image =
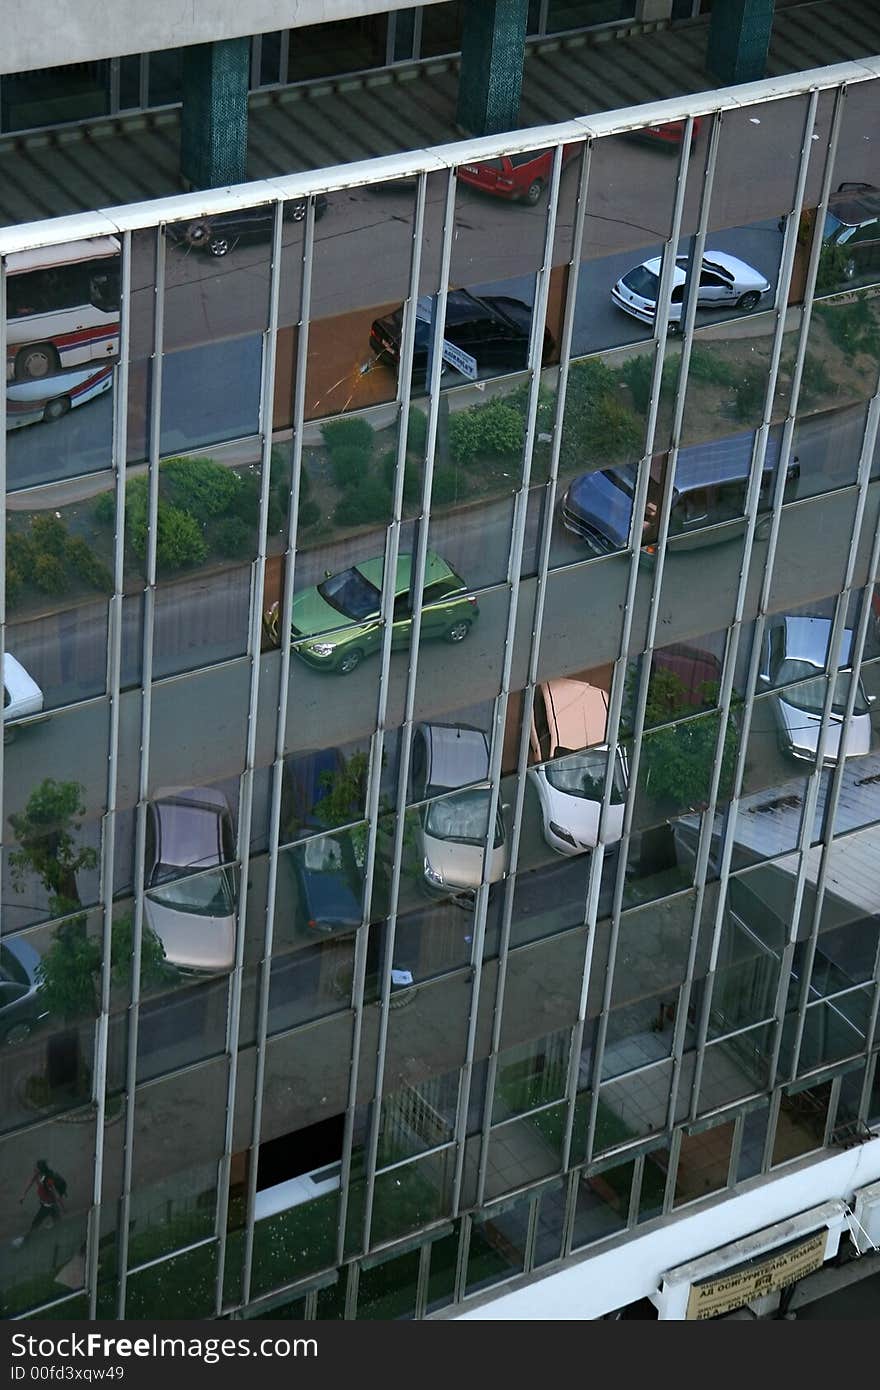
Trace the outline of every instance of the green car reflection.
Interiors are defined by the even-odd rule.
[[[378,651],[382,641],[381,593],[385,558],[381,556],[361,562],[335,575],[328,571],[323,582],[293,595],[291,611],[292,648],[303,661],[317,669],[347,675],[359,666],[364,657]],[[421,638],[439,638],[456,645],[465,639],[480,611],[476,600],[460,577],[438,553],[427,551],[421,627]],[[412,569],[412,555],[400,554],[397,562],[394,598],[392,648],[406,647],[410,641],[412,618],[410,589]],[[276,602],[266,615],[266,629],[272,640],[279,641],[279,606]]]

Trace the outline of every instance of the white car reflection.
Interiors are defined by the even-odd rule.
[[[86,367],[49,377],[7,384],[7,431],[38,422],[50,422],[60,419],[72,409],[102,394],[112,387],[113,365],[103,364],[96,368],[93,363]]]
[[[4,726],[16,720],[41,712],[43,707],[43,691],[17,659],[6,651],[3,656],[3,684],[4,690],[3,713]]]
[[[548,844],[560,854],[575,855],[598,845],[599,823],[606,776],[608,746],[605,742],[609,694],[600,687],[583,681],[561,678],[540,684],[535,691],[530,738],[531,758],[543,760],[541,765],[528,768],[528,777],[537,793],[541,808],[543,835]],[[617,748],[612,764],[612,782],[609,811],[605,826],[604,843],[613,843],[621,838],[627,785],[627,763],[622,749]]]
[[[734,307],[744,312],[753,311],[772,286],[762,273],[736,257],[724,252],[707,250],[704,254],[700,273],[697,302],[700,307],[717,308]],[[660,258],[653,258],[635,267],[618,280],[611,290],[612,300],[622,311],[652,326],[656,315],[662,263]],[[669,330],[674,333],[680,327],[689,255],[677,256],[673,270],[669,312]]]

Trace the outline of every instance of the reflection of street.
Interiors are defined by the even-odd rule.
[[[247,701],[247,662],[234,661],[155,686],[153,702],[152,766],[155,786],[175,783],[181,747],[187,747],[194,786],[241,772]],[[626,557],[612,556],[554,572],[548,587],[539,679],[546,679],[614,659],[627,571]],[[44,776],[52,776],[62,760],[87,789],[86,802],[94,814],[103,807],[104,778],[87,751],[105,736],[106,710],[100,701],[59,713],[32,730],[23,729],[6,753],[8,814]],[[481,595],[481,617],[451,660],[447,643],[425,642],[421,647],[415,718],[433,719],[461,707],[461,661],[467,664],[470,703],[496,696],[507,616],[507,594],[503,587]],[[781,532],[772,600],[774,610],[795,609],[826,595],[830,580],[814,562],[818,553],[846,553],[855,502],[851,488],[787,507]],[[378,659],[369,659],[350,676],[331,677],[291,662],[289,697],[298,717],[288,720],[289,751],[313,745],[317,727],[324,746],[340,745],[370,732],[378,693]],[[741,540],[668,558],[658,618],[662,644],[696,639],[730,621],[718,608],[717,594],[735,595],[741,557]],[[133,692],[123,695],[120,711],[120,805],[136,801],[139,697]],[[261,697],[258,721],[257,764],[272,762],[279,654],[268,650],[261,658]],[[525,684],[532,621],[533,581],[524,581],[520,594],[511,688]],[[388,722],[396,722],[403,705],[408,658],[406,651],[392,654]],[[746,612],[755,607],[759,591],[767,542],[756,541]],[[637,590],[633,641],[637,647],[647,618],[650,573]],[[571,619],[587,602],[593,615],[587,651]],[[33,673],[51,702],[52,686],[34,659]],[[450,530],[445,558],[456,564],[458,557]],[[209,722],[200,716],[201,708],[211,708],[215,717]],[[867,515],[876,515],[876,483]],[[366,538],[364,551],[375,553],[375,539]]]

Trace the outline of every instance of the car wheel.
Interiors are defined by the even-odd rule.
[[[350,674],[360,665],[363,655],[360,649],[354,648],[346,651],[335,668],[339,674]]]
[[[544,182],[540,179],[535,179],[530,185],[524,196],[524,200],[528,206],[535,206],[539,201],[544,190]]]
[[[54,399],[48,402],[44,410],[43,418],[45,422],[49,422],[60,419],[70,411],[71,407],[71,399],[67,396],[62,396]]]
[[[230,249],[230,243],[228,239],[224,237],[212,237],[208,243],[208,248],[211,255],[217,258],[227,255]]]
[[[470,620],[466,619],[461,619],[450,627],[444,635],[446,641],[455,644],[459,643],[466,639],[470,631],[472,625]]]
[[[667,332],[668,336],[678,336],[681,331],[681,326],[679,321],[669,319],[667,326]]]
[[[291,208],[290,217],[292,221],[298,223],[305,220],[307,208],[307,200],[301,200],[292,204]]]
[[[15,354],[15,377],[19,380],[38,380],[51,376],[61,368],[57,352],[51,344],[33,344]]]
[[[754,309],[758,303],[761,295],[755,291],[749,291],[740,296],[736,306],[738,308],[748,312]]]

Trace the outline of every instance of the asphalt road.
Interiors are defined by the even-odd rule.
[[[154,660],[157,677],[245,654],[250,586],[247,568],[228,570],[222,582],[198,577],[160,588]],[[106,659],[106,607],[101,601],[69,611],[63,623],[52,619],[11,623],[6,645],[41,685],[47,709],[100,694],[104,690]],[[432,519],[429,541],[477,591],[504,584],[507,572],[513,496]],[[864,421],[862,406],[845,411],[808,417],[798,429],[794,449],[801,465],[799,496],[808,497],[850,483],[854,478]],[[561,571],[551,579],[551,594],[560,593],[549,606],[545,625],[551,635],[560,627],[568,629],[583,600],[578,595],[588,574],[581,569],[565,570],[589,557],[586,547],[557,521],[552,534],[551,566]],[[296,588],[319,582],[328,567],[334,571],[382,551],[383,535],[376,534],[302,552],[297,557]],[[599,583],[607,600],[600,606],[591,605],[590,632],[605,650],[615,640],[626,575],[625,561],[610,558],[589,570],[591,586]],[[731,583],[741,548],[733,543],[676,557],[664,585],[669,591],[682,564],[688,574],[706,563],[718,568],[724,555],[725,584]],[[141,605],[133,595],[123,610],[124,685],[138,683]],[[533,575],[545,497],[543,487],[530,491],[523,561],[523,575]],[[500,634],[504,620],[504,595],[496,590],[485,597],[480,621],[466,648],[496,620]],[[725,626],[723,607],[700,629],[685,617],[693,597],[685,593],[683,612],[662,618],[662,627],[685,621],[693,637]],[[354,675],[367,699],[375,700],[375,662]],[[325,686],[327,678],[296,664],[297,680]],[[411,521],[402,528],[401,551],[412,551],[417,535]],[[569,594],[575,608],[565,607]],[[646,571],[642,588],[651,581]],[[597,665],[589,659],[580,666]]]

